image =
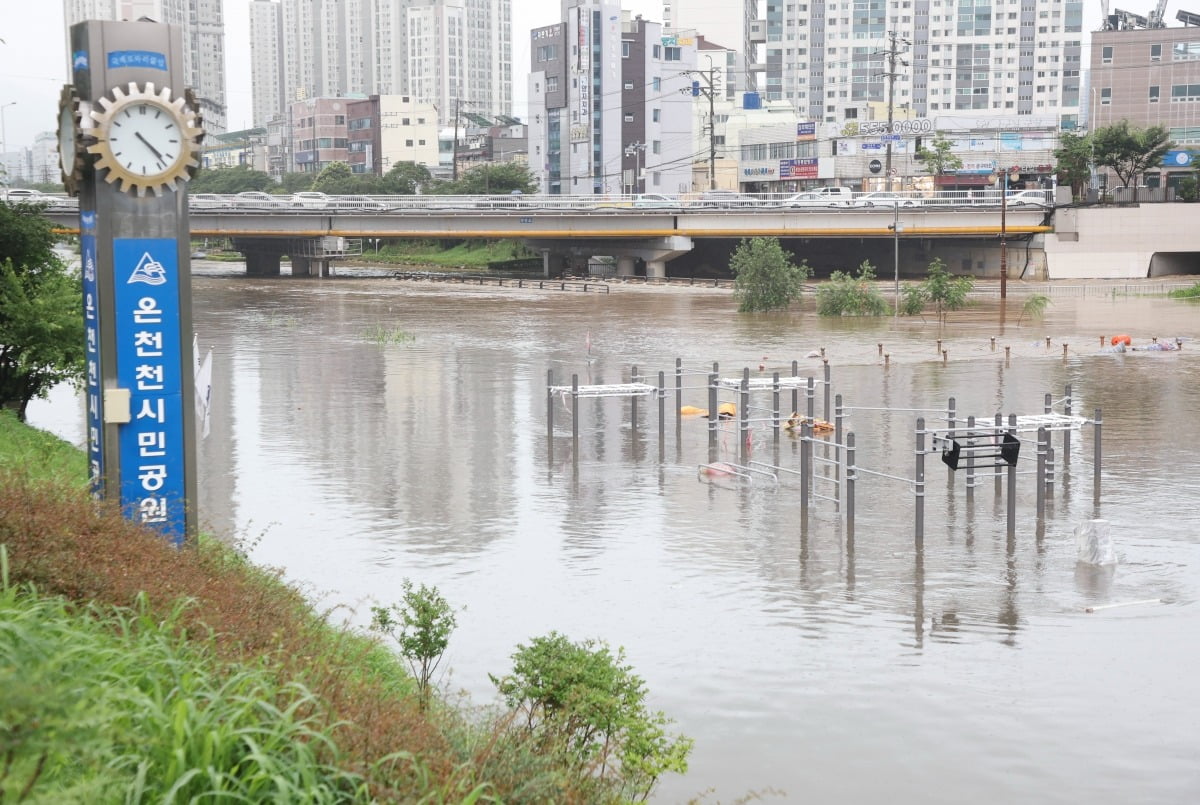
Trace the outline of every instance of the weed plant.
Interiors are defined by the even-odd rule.
[[[1173,290],[1168,293],[1169,298],[1184,299],[1193,299],[1200,298],[1200,282],[1189,288]]]
[[[365,340],[378,344],[395,344],[410,343],[416,340],[414,335],[399,328],[385,326],[377,323],[368,328],[363,335]]]

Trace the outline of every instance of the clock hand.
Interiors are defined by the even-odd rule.
[[[139,132],[135,132],[135,137],[147,146],[160,162],[163,161],[163,156],[154,145],[153,145]]]

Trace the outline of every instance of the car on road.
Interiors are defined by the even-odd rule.
[[[732,209],[759,206],[759,199],[753,196],[730,190],[713,189],[704,191],[695,205],[704,208]]]
[[[291,204],[291,196],[270,194],[262,191],[244,191],[236,194],[234,198],[234,206],[246,209],[270,209],[283,207]]]
[[[364,195],[346,195],[342,196],[333,196],[329,198],[328,205],[336,210],[354,212],[354,211],[375,212],[391,209],[388,205],[377,199]]]
[[[330,197],[323,192],[309,191],[302,191],[293,194],[292,199],[294,205],[302,208],[313,209],[323,209],[330,205]]]
[[[816,207],[823,208],[846,207],[850,206],[849,197],[843,198],[814,191],[804,191],[790,196],[782,200],[779,205],[788,208],[805,208]]]
[[[220,195],[211,193],[197,193],[195,194],[190,194],[188,200],[190,209],[215,209],[227,205]]]
[[[681,206],[681,201],[677,198],[661,194],[650,194],[637,194],[632,197],[632,205],[634,208],[649,209],[679,209]]]
[[[915,207],[920,205],[921,200],[913,197],[890,191],[877,191],[857,196],[850,205],[857,208],[887,207],[894,208]]]
[[[1046,207],[1051,206],[1048,191],[1036,189],[1025,189],[1027,190],[1010,191],[1006,199],[1006,206],[1035,206]]]
[[[8,188],[6,189],[0,189],[0,200],[5,201],[11,204],[26,203],[49,203],[50,199],[39,191],[31,189],[21,188]]]

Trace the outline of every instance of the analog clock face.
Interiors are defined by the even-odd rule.
[[[184,153],[182,130],[171,110],[155,102],[149,101],[140,101],[125,106],[110,120],[108,140],[113,159],[131,173],[143,177],[154,177],[166,174],[174,168]]]
[[[125,192],[134,191],[140,198],[150,191],[156,194],[177,189],[179,182],[186,182],[199,164],[199,142],[203,135],[197,116],[187,105],[183,98],[173,97],[169,88],[157,88],[148,81],[143,87],[131,82],[127,91],[118,86],[112,89],[113,99],[100,98],[101,111],[91,110],[90,115],[96,122],[97,142],[86,149],[97,156],[96,170],[104,172],[105,180],[110,183],[120,181],[120,189]]]

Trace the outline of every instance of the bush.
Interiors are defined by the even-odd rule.
[[[648,798],[661,775],[667,772],[685,773],[693,740],[665,732],[670,723],[663,713],[648,711],[645,704],[647,693],[644,683],[625,662],[623,649],[614,655],[605,644],[594,641],[575,643],[553,631],[548,636],[535,638],[528,646],[518,645],[511,674],[502,678],[490,677],[510,708],[516,710],[525,731],[537,744],[548,747],[563,746],[581,767],[591,769],[598,780],[608,783],[623,800],[641,801]]]
[[[818,314],[822,316],[879,316],[887,313],[887,303],[871,282],[875,277],[874,268],[867,260],[860,265],[857,278],[842,271],[834,271],[829,281],[820,286],[817,291],[817,304]]]
[[[804,261],[798,266],[792,263],[792,254],[783,250],[777,238],[760,237],[742,240],[731,258],[730,267],[735,277],[735,287],[734,294],[739,303],[738,312],[758,312],[785,309],[794,301],[801,297],[804,280],[811,275],[811,270]]]
[[[919,315],[927,304],[932,304],[939,321],[944,323],[947,311],[961,309],[967,305],[967,297],[974,285],[971,277],[953,277],[941,260],[936,258],[928,265],[928,278],[918,286],[910,286],[905,289],[902,307],[905,315]]]

